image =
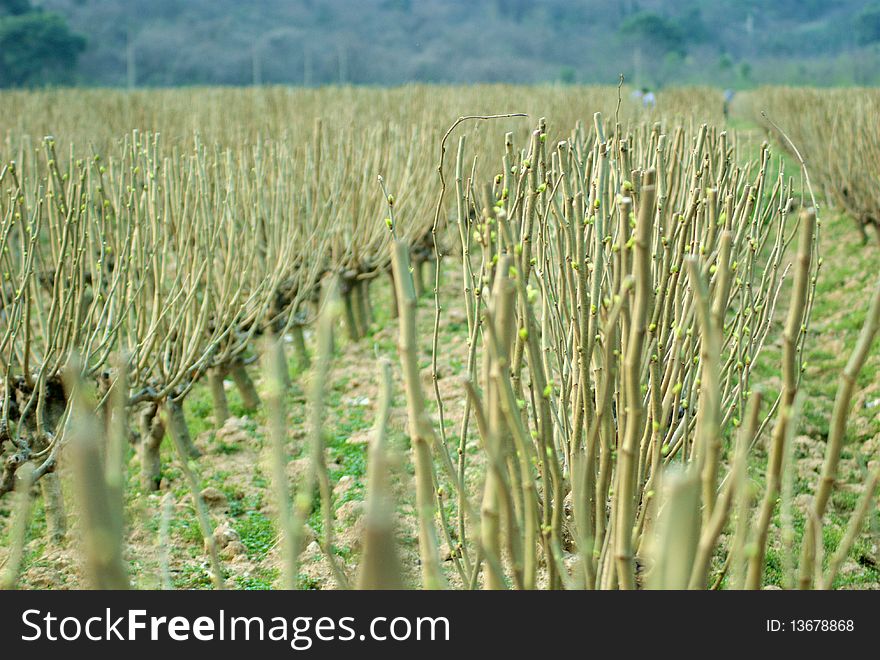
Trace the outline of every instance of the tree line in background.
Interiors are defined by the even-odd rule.
[[[33,6],[29,0],[0,0],[0,86],[11,87],[39,84],[53,84],[71,82],[74,78],[76,63],[79,56],[87,47],[87,41],[85,37],[71,30],[64,17],[56,13],[44,11],[38,7]]]
[[[876,0],[776,0],[770,4],[755,0],[573,0],[262,0],[252,3],[221,0],[0,0],[0,87],[20,87],[65,84],[132,86],[280,84],[399,84],[409,82],[533,82],[591,83],[614,80],[621,71],[635,84],[654,87],[675,83],[710,83],[738,88],[767,83],[872,85],[880,81],[880,3]]]

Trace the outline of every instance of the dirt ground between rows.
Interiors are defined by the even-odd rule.
[[[379,405],[378,357],[388,357],[394,366],[394,400],[390,418],[390,438],[397,449],[394,474],[400,559],[406,583],[415,587],[420,583],[416,518],[411,495],[414,489],[406,439],[406,413],[399,365],[395,352],[397,325],[389,316],[390,296],[384,279],[372,288],[376,320],[371,335],[358,343],[347,342],[340,324],[335,358],[326,380],[328,390],[325,429],[330,440],[327,458],[334,481],[336,560],[354,583],[363,536],[364,459]],[[281,560],[270,476],[266,419],[262,413],[248,416],[236,408],[236,395],[227,382],[235,416],[219,429],[214,429],[205,391],[196,390],[186,406],[197,446],[204,454],[196,465],[230,588],[279,588]],[[210,569],[191,499],[169,449],[165,451],[165,476],[160,492],[146,495],[137,492],[137,462],[133,452],[126,505],[127,527],[125,553],[134,587],[211,588]],[[466,400],[461,379],[467,359],[466,322],[461,301],[459,270],[450,258],[444,269],[438,367],[449,441],[454,455]],[[81,541],[67,473],[62,469],[71,529],[62,545],[47,543],[39,502],[30,529],[20,586],[29,589],[68,589],[83,586],[78,547]],[[305,418],[309,373],[294,367],[293,386],[287,400],[291,492],[308,467]],[[859,457],[880,457],[880,434],[872,434],[880,408],[880,383],[871,383],[857,391],[852,422],[861,443]],[[313,530],[305,540],[297,586],[318,589],[338,587]],[[420,357],[425,391],[437,421],[430,370],[434,299],[426,295],[419,304]],[[796,476],[815,484],[824,454],[824,439],[803,434],[795,438]],[[865,556],[850,557],[841,569],[844,575],[859,574],[858,588],[880,589],[877,579],[877,531],[866,530],[869,550]],[[474,502],[480,501],[482,465],[475,429],[471,428],[468,441],[468,489]],[[814,328],[823,351],[844,353],[845,338],[832,330],[834,318],[814,318]],[[839,491],[859,493],[864,475],[856,455],[850,455],[841,462]],[[0,501],[0,564],[5,564],[11,515],[11,497]],[[450,587],[463,585],[441,537],[444,570]],[[838,315],[848,314],[845,293],[862,285],[841,286]],[[809,492],[796,495],[794,505],[804,510],[810,500]],[[168,539],[162,539],[163,516],[168,521]],[[259,389],[263,387],[257,370],[253,371]]]

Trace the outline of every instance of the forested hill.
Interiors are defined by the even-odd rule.
[[[880,2],[874,0],[490,0],[47,0],[0,0],[0,59],[14,58],[22,43],[20,24],[10,37],[9,24],[29,15],[32,24],[51,17],[66,23],[69,39],[83,38],[83,42],[62,41],[68,53],[60,58],[45,57],[43,62],[0,84],[25,85],[60,81],[96,85],[248,84],[252,82],[302,84],[350,83],[387,85],[415,81],[456,83],[481,81],[590,83],[615,81],[621,71],[635,84],[705,83],[741,87],[768,82],[803,84],[870,84],[880,82]]]

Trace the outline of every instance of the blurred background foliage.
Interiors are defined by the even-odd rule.
[[[496,82],[559,82],[563,84],[614,82],[620,71],[635,85],[706,84],[742,89],[760,84],[832,85],[871,85],[880,82],[880,5],[877,0],[623,0],[201,0],[0,0],[0,86],[35,86],[72,83],[99,86],[245,85],[255,83],[309,85],[335,84],[392,85],[414,82],[445,83]]]

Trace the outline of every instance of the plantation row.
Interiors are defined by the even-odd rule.
[[[824,196],[854,219],[866,242],[870,236],[880,241],[880,193],[876,184],[875,165],[880,154],[880,128],[876,120],[877,109],[880,105],[880,93],[874,89],[817,90],[784,88],[764,88],[755,92],[749,101],[752,115],[777,134],[788,149],[805,160],[808,168]]]
[[[323,450],[323,380],[339,326],[356,342],[366,335],[373,316],[372,284],[391,277],[411,445],[422,587],[446,585],[438,546],[444,541],[460,585],[493,588],[706,588],[728,577],[733,588],[759,588],[799,407],[803,364],[821,261],[817,212],[766,142],[752,152],[724,129],[688,122],[627,121],[641,110],[610,90],[612,108],[566,133],[514,114],[466,117],[442,134],[442,104],[408,125],[399,120],[410,110],[389,106],[392,118],[365,129],[317,119],[273,140],[224,133],[236,147],[136,132],[99,153],[54,138],[7,140],[0,178],[0,319],[2,493],[20,492],[17,515],[25,518],[33,482],[40,485],[50,537],[61,540],[68,525],[57,469],[69,460],[77,484],[90,581],[105,588],[128,585],[121,547],[127,447],[134,434],[143,491],[156,490],[161,480],[160,445],[168,434],[195,501],[216,587],[225,585],[214,536],[190,461],[198,457],[182,405],[195,386],[207,384],[218,429],[229,415],[223,379],[232,378],[247,409],[263,405],[248,370],[261,357],[271,422],[277,524],[284,548],[284,585],[294,586],[306,517],[319,505],[324,521],[320,544],[340,586],[355,584],[334,556],[332,492]],[[853,384],[880,324],[879,288],[857,348],[844,375],[798,565],[801,588],[829,586],[868,514],[879,472],[874,469],[845,538],[825,566],[816,543],[836,476]],[[357,582],[362,587],[399,586],[386,429],[392,375],[383,367],[385,398],[370,449],[365,544]],[[460,395],[466,406],[459,428],[449,431],[438,381],[440,281],[459,271],[467,358]],[[284,471],[290,451],[283,394],[290,386],[284,338],[309,362],[311,470],[292,494]],[[766,346],[782,346],[781,389],[755,382],[753,374]],[[417,335],[416,300],[433,288],[434,338]],[[769,451],[763,488],[754,493],[745,466],[759,444]],[[423,389],[419,355],[430,343],[433,392]],[[373,92],[420,106],[418,90]],[[283,108],[283,90],[268,90],[258,102]],[[6,567],[5,584],[16,583],[21,548]],[[310,357],[303,328],[315,329],[316,353]],[[182,110],[165,117],[183,132]],[[364,111],[376,113],[368,95],[357,99]],[[267,126],[280,126],[285,113],[275,110]],[[563,94],[544,89],[550,106]],[[23,95],[6,103],[34,103]],[[205,132],[226,130],[219,120]]]

